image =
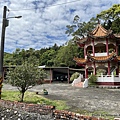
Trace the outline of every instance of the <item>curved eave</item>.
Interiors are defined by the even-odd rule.
[[[120,56],[117,56],[117,59],[120,63]]]
[[[80,58],[74,58],[73,60],[77,62],[75,63],[82,64],[86,64],[87,60],[88,59]]]
[[[116,54],[114,53],[110,54],[112,55],[106,56],[96,57],[88,55],[88,57],[91,61],[98,62],[106,62],[114,60],[116,58]]]
[[[80,40],[80,38],[75,41],[80,44],[84,44],[87,40],[87,37],[83,38],[81,38]]]
[[[120,34],[114,34],[115,37],[119,39],[120,39]]]
[[[120,34],[114,34],[112,35],[116,38],[117,42],[120,42]]]

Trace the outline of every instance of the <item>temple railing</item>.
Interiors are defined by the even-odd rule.
[[[107,56],[107,52],[102,52],[104,53],[95,53],[95,56]],[[93,54],[90,55],[93,56]]]
[[[118,75],[113,75],[113,73],[110,75],[102,75],[102,74],[99,76],[97,76],[97,82],[120,82],[120,74]]]

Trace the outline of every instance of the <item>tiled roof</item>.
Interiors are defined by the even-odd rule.
[[[87,34],[87,37],[83,38],[79,39],[81,38],[75,37],[77,38],[76,42],[77,40],[77,43],[82,44],[86,42],[89,38],[90,37],[95,38],[100,37],[98,38],[103,38],[108,36],[111,35],[111,34],[116,37],[118,37],[116,34],[116,36],[113,34],[112,33],[112,30],[107,30],[103,27],[101,26],[103,25],[98,24],[96,28],[91,32]]]
[[[88,35],[92,37],[105,37],[112,33],[112,31],[108,30],[107,30],[99,24],[98,24],[96,28],[90,33]]]
[[[87,62],[87,59],[81,58],[74,58],[73,60],[77,62],[77,63],[84,64]]]

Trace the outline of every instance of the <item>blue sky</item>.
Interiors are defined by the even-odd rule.
[[[67,25],[71,24],[75,15],[79,15],[80,17],[81,22],[86,21],[100,13],[101,11],[109,9],[112,5],[120,3],[120,0],[94,0],[96,1],[90,0],[19,0],[19,2],[16,0],[0,0],[0,32],[1,32],[3,8],[5,5],[11,11],[7,12],[7,18],[20,15],[23,17],[20,19],[15,19],[13,18],[9,19],[9,25],[6,29],[5,44],[5,52],[9,52],[10,53],[14,52],[17,48],[24,49],[26,50],[30,48],[39,49],[53,46],[56,42],[57,45],[62,45],[66,43],[70,38],[65,33],[66,29],[66,25]]]

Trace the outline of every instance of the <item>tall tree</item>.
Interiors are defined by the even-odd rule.
[[[77,14],[74,18],[73,23],[72,25],[67,25],[67,27],[66,25],[67,29],[65,33],[69,35],[72,35],[73,36],[73,40],[76,40],[76,38],[79,38],[77,37],[82,38],[86,37],[88,32],[92,31],[98,22],[98,19],[93,17],[94,18],[89,19],[91,20],[87,22],[80,22],[80,18]]]
[[[76,56],[80,56],[79,57],[81,56],[81,58],[83,54],[81,53],[83,53],[82,49],[78,48],[78,46],[75,46],[77,45],[73,42],[72,41],[72,40],[68,42],[68,45],[64,46],[62,46],[59,50],[57,55],[55,59],[55,63],[54,61],[55,66],[62,66],[66,67],[64,66],[69,67],[67,66],[71,67],[75,67],[76,65],[74,61],[73,62],[73,58]]]
[[[12,64],[13,62],[13,58],[11,53],[6,53],[5,51],[4,56],[4,66],[8,66]]]
[[[73,23],[74,24],[65,26],[67,27],[66,34],[71,35],[72,35],[74,40],[76,40],[76,37],[81,37],[79,38],[86,37],[87,35],[87,33],[91,31],[95,28],[96,24],[98,24],[98,20],[100,20],[100,23],[107,29],[111,29],[114,31],[112,32],[119,33],[120,31],[120,23],[119,25],[120,20],[119,15],[120,17],[120,4],[116,4],[114,5],[110,8],[107,10],[102,11],[100,14],[96,15],[95,19],[94,17],[92,18],[87,22],[80,22],[80,18],[77,14],[74,18]]]
[[[43,69],[37,69],[39,68],[33,65],[35,64],[23,63],[22,65],[14,67],[16,68],[14,69],[10,69],[10,71],[8,71],[7,76],[7,78],[10,84],[13,84],[11,85],[16,86],[21,94],[20,102],[21,101],[23,101],[24,95],[25,92],[30,88],[36,85],[39,80],[40,83],[40,81],[42,82],[46,76],[46,74]]]
[[[119,25],[120,20],[119,15],[120,17],[120,4],[116,4],[114,5],[110,8],[107,10],[102,11],[101,13],[97,15],[97,18],[101,20],[102,22],[103,20],[103,24],[106,29],[112,29],[114,33],[119,33],[120,31],[119,27],[120,29],[120,23]]]
[[[21,65],[22,64],[22,60],[24,60],[20,57],[20,53],[21,51],[18,47],[15,51],[14,53],[13,51],[13,55],[14,65]]]
[[[120,18],[118,18],[112,22],[111,29],[112,29],[114,33],[120,33]]]
[[[120,12],[120,4],[116,4],[114,5],[110,8],[107,10],[102,11],[101,13],[97,15],[97,18],[107,21],[110,20],[117,20],[115,19],[119,18]]]

